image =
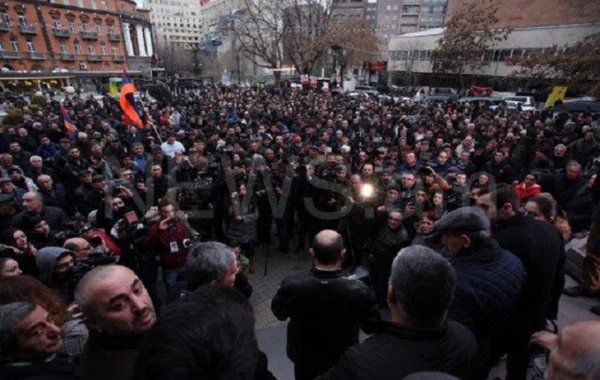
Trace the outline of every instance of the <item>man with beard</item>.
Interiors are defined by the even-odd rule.
[[[75,292],[75,299],[81,310],[86,321],[90,334],[82,355],[82,364],[83,378],[90,380],[102,379],[121,380],[128,380],[132,378],[139,347],[146,332],[150,330],[156,320],[156,313],[150,297],[141,280],[128,268],[117,265],[108,265],[95,268],[84,276],[79,283]]]

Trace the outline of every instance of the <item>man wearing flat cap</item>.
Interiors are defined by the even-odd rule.
[[[491,236],[489,219],[479,207],[462,207],[446,214],[435,223],[435,228],[443,234],[443,242],[450,255],[457,277],[457,283],[453,302],[449,310],[449,318],[461,323],[471,330],[477,339],[479,346],[481,370],[485,371],[483,364],[489,355],[490,343],[493,335],[507,320],[516,305],[527,276],[521,261],[511,253],[501,248]]]

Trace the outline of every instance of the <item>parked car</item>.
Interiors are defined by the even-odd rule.
[[[426,102],[437,104],[440,103],[454,103],[458,101],[458,98],[457,94],[453,93],[445,93],[443,94],[438,94],[427,96],[421,101]]]
[[[507,101],[512,101],[516,102],[520,104],[523,111],[535,111],[536,107],[536,103],[533,97],[531,96],[514,96],[512,97],[508,97],[504,99]]]

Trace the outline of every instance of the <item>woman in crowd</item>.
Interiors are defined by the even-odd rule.
[[[556,226],[561,233],[565,242],[567,242],[571,239],[572,232],[571,228],[566,217],[562,216],[558,209],[558,206],[552,195],[546,193],[542,193],[529,199],[524,206],[525,211],[536,219],[542,221],[550,223]]]
[[[257,266],[254,257],[254,245],[257,235],[256,223],[258,216],[258,212],[255,200],[252,196],[248,202],[244,200],[247,193],[246,186],[242,183],[237,186],[238,191],[233,193],[231,197],[231,204],[229,208],[229,216],[227,236],[230,241],[237,241],[241,247],[243,253],[250,261],[250,273],[253,274],[257,272]]]
[[[12,257],[19,265],[24,274],[36,277],[38,276],[38,270],[35,257],[37,250],[29,241],[25,232],[19,229],[10,229],[3,234],[2,239],[4,244],[14,248]]]
[[[412,241],[412,245],[419,245],[427,247],[439,252],[443,247],[441,239],[441,234],[435,229],[434,224],[439,218],[436,212],[432,210],[424,212],[420,221],[419,221],[417,230],[415,238]]]
[[[0,279],[4,278],[8,278],[22,274],[22,272],[19,267],[19,265],[17,261],[9,257],[2,257],[0,260]]]

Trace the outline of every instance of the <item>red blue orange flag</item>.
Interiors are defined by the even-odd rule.
[[[121,83],[119,103],[124,113],[124,121],[127,126],[132,124],[139,128],[143,128],[143,123],[141,119],[139,110],[135,101],[134,96],[136,89],[131,80],[127,74],[127,72],[123,69],[122,81]]]
[[[78,129],[75,124],[73,120],[71,118],[68,112],[64,107],[65,106],[61,105],[61,114],[63,118],[65,128],[67,132],[67,134],[75,133]]]

